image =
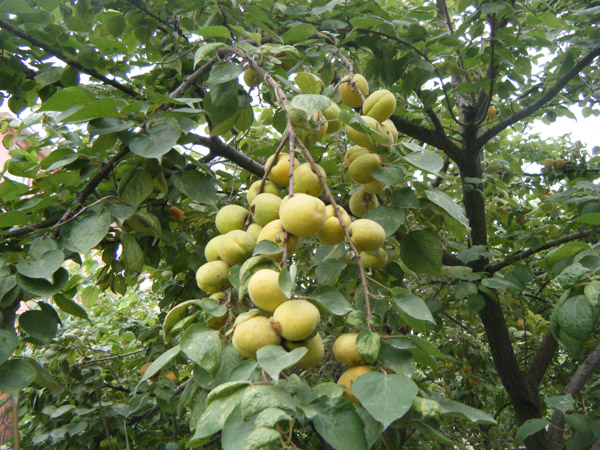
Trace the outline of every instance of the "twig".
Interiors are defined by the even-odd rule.
[[[127,450],[131,450],[131,449],[128,436],[127,428],[127,424],[126,419],[123,419],[122,424],[123,422],[123,427],[125,438],[126,444],[126,448]]]
[[[13,434],[14,450],[20,450],[21,446],[20,445],[20,438],[18,406],[17,402],[13,402],[12,421]]]
[[[183,33],[179,26],[168,21],[162,19],[155,14],[150,11],[144,6],[139,5],[135,2],[131,0],[123,0],[127,3],[143,12],[157,21],[159,25],[156,27],[166,34],[170,32],[159,24],[162,24],[172,29],[176,33],[176,37],[183,37],[188,43],[189,41]]]
[[[115,450],[112,441],[110,431],[104,412],[99,392],[95,378],[92,379],[93,383],[95,392],[98,402],[100,414],[104,425],[106,434],[108,441],[109,447],[111,450]]]
[[[38,47],[69,65],[86,74],[120,90],[135,98],[141,98],[141,95],[132,89],[106,77],[95,70],[86,68],[78,62],[71,59],[58,50],[39,40],[18,28],[5,21],[0,19],[0,28],[3,28],[12,34],[21,38]]]
[[[217,57],[213,57],[211,60],[202,66],[186,78],[169,96],[171,98],[176,98],[183,94],[187,88],[189,88],[197,79],[201,77],[208,72],[215,63],[219,60]],[[170,106],[170,104],[165,104],[167,105],[163,105],[163,108]]]
[[[552,330],[548,330],[545,335],[528,369],[526,374],[530,385],[537,390],[537,389],[543,378],[543,377],[552,361],[554,354],[558,348],[558,344],[551,331]]]
[[[440,171],[440,173],[433,182],[432,184],[432,188],[436,189],[440,186],[442,181],[443,181],[443,177],[441,173],[446,173],[449,167],[449,161],[450,163],[449,157],[446,156],[444,159],[444,162],[442,167]]]
[[[103,358],[85,361],[84,361],[77,363],[79,365],[84,364],[88,364],[106,361],[110,360],[117,359],[133,355],[141,352],[145,350],[143,349],[138,349],[138,350],[128,353],[120,355],[116,355]]]
[[[210,152],[214,155],[221,156],[235,163],[239,166],[258,176],[263,176],[265,172],[265,168],[260,164],[222,141],[216,136],[208,137],[197,135],[193,133],[187,133],[194,138],[194,143],[210,149]]]

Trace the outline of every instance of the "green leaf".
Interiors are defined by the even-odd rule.
[[[117,191],[119,198],[130,205],[137,208],[140,204],[150,196],[154,189],[154,180],[147,170],[139,168],[134,168],[124,175],[119,184]]]
[[[181,350],[193,361],[209,373],[213,373],[218,369],[221,358],[221,340],[219,336],[219,332],[211,329],[203,325],[195,324],[189,327],[184,333],[180,341]]]
[[[515,438],[515,445],[520,443],[529,436],[534,434],[543,429],[550,424],[547,419],[542,419],[538,418],[528,420],[521,425],[517,431]]]
[[[443,399],[436,397],[433,398],[440,404],[441,410],[441,414],[453,416],[461,416],[469,420],[474,423],[484,425],[492,425],[498,423],[490,415],[478,409],[450,400]]]
[[[290,298],[294,289],[296,275],[297,271],[297,265],[292,265],[289,271],[287,267],[282,268],[279,273],[278,280],[279,287],[282,291],[286,297]]]
[[[379,335],[375,333],[371,332],[367,330],[363,330],[358,334],[356,342],[360,355],[363,356],[368,363],[373,364],[377,360],[379,353],[381,344]]]
[[[245,389],[240,389],[228,396],[217,399],[210,403],[202,415],[198,419],[194,435],[187,445],[194,445],[203,443],[206,438],[221,430],[225,424],[226,420],[233,411],[240,403]]]
[[[351,387],[352,392],[369,413],[378,421],[382,424],[385,430],[394,421],[404,416],[410,409],[414,399],[418,393],[418,389],[415,383],[409,378],[403,375],[393,374],[386,374],[373,372],[364,374],[356,379],[353,383]]]
[[[7,211],[0,214],[0,228],[6,228],[14,226],[21,226],[29,224],[29,219],[26,213],[22,211]]]
[[[381,206],[367,211],[363,218],[375,221],[383,227],[386,233],[386,237],[392,236],[404,222],[405,214],[403,209],[384,206]]]
[[[134,272],[141,273],[144,265],[144,254],[142,249],[135,238],[129,234],[121,234],[122,254],[122,260],[126,269]]]
[[[66,238],[65,246],[70,250],[85,254],[100,243],[108,233],[112,220],[111,215],[105,210],[98,212],[90,211],[81,215],[71,222],[64,226],[61,230],[62,236]]]
[[[223,450],[238,450],[243,449],[245,442],[249,435],[255,427],[254,420],[243,420],[241,409],[238,405],[229,416],[225,422],[222,433],[221,444]]]
[[[55,303],[61,310],[70,315],[84,319],[89,321],[88,316],[84,308],[71,299],[61,294],[56,294],[53,298]]]
[[[219,42],[212,43],[206,43],[200,46],[196,52],[194,56],[194,65],[195,67],[208,55],[212,53],[217,49],[221,47],[226,46],[226,44]]]
[[[443,166],[444,162],[442,157],[435,153],[431,151],[418,151],[403,157],[403,159],[412,165],[422,170],[436,174],[440,171]]]
[[[490,278],[484,278],[481,282],[482,285],[488,288],[493,289],[513,291],[517,291],[520,289],[515,285],[511,282],[499,276],[494,276]]]
[[[406,293],[402,294],[395,294],[392,298],[394,307],[403,311],[410,316],[418,320],[427,321],[434,323],[436,323],[429,309],[425,303],[421,298],[410,293]]]
[[[208,204],[213,204],[216,200],[216,192],[215,183],[213,179],[203,174],[196,170],[187,170],[174,174],[171,178],[174,186],[180,191],[192,199],[199,203]]]
[[[279,408],[267,408],[258,414],[255,420],[256,426],[260,426],[275,427],[279,423],[284,422],[288,423],[292,421],[292,417],[287,413],[283,410]]]
[[[102,117],[90,121],[87,128],[88,132],[91,136],[96,135],[104,135],[118,132],[130,129],[134,126],[134,122],[112,117]]]
[[[279,441],[280,437],[281,437],[280,433],[272,428],[264,427],[256,427],[248,436],[244,445],[243,450],[259,450],[267,448],[271,443]]]
[[[385,167],[378,167],[371,170],[371,175],[378,181],[385,183],[386,186],[393,186],[404,178],[404,173],[399,168],[391,166]]]
[[[206,404],[209,405],[215,400],[229,396],[235,392],[248,386],[251,384],[249,381],[240,380],[238,381],[230,381],[222,384],[211,390],[206,398]]]
[[[578,253],[584,250],[589,250],[590,248],[588,244],[584,242],[578,241],[573,241],[565,244],[553,250],[547,254],[545,258],[546,266],[549,270],[557,263],[562,260],[573,257]]]
[[[243,67],[237,64],[230,62],[220,61],[213,65],[213,67],[208,78],[207,83],[210,86],[214,86],[226,83],[230,81],[237,80],[239,75],[244,69]],[[213,103],[217,103],[216,99],[213,99]]]
[[[147,134],[137,135],[129,142],[129,148],[133,153],[146,158],[155,158],[159,159],[173,148],[181,135],[181,128],[177,122],[173,120],[171,121],[163,121],[149,129]]]
[[[268,240],[263,240],[258,243],[255,247],[253,251],[253,256],[260,255],[274,255],[279,254],[283,252],[283,247],[281,247],[276,243],[272,241]]]
[[[415,363],[414,358],[409,350],[400,350],[383,341],[378,358],[382,365],[392,370],[397,373],[411,377],[415,371]]]
[[[30,361],[19,359],[14,359],[7,361],[0,366],[0,392],[4,392],[10,394],[15,402],[18,403],[18,398],[20,391],[30,385],[35,380],[37,373],[33,365]]]
[[[328,311],[334,315],[341,316],[345,315],[353,309],[351,305],[347,302],[345,298],[338,290],[331,286],[323,285],[318,287],[312,296],[314,298]]]
[[[17,272],[24,276],[31,278],[38,278],[46,280],[50,283],[53,283],[53,274],[60,268],[64,261],[64,253],[60,250],[52,250],[45,253],[38,259],[31,258],[26,260],[19,261],[16,265]]]
[[[600,303],[600,281],[593,281],[586,285],[584,289],[584,293],[586,297],[592,306],[597,307]]]
[[[562,299],[555,307],[551,317],[551,327],[553,335],[558,341],[562,345],[570,352],[574,354],[578,354],[582,348],[583,344],[592,334],[598,315],[598,309],[593,307],[584,295],[579,295]]]
[[[58,324],[54,316],[43,310],[29,310],[19,316],[19,327],[37,341],[43,344],[49,344],[55,336],[57,330]]]
[[[61,291],[67,284],[69,277],[68,270],[61,268],[54,273],[54,282],[52,283],[45,280],[29,278],[17,273],[16,280],[18,285],[26,291],[35,296],[47,298]]]
[[[292,107],[299,109],[305,112],[307,116],[307,118],[311,118],[314,114],[324,110],[328,108],[331,104],[331,100],[327,97],[322,95],[308,94],[302,94],[296,96],[292,99],[290,103]]]
[[[405,265],[414,272],[436,276],[441,276],[442,254],[442,248],[439,239],[427,231],[420,230],[411,232],[402,238],[400,242],[400,257]]]
[[[75,106],[89,103],[95,100],[95,96],[88,90],[81,87],[68,87],[58,91],[42,104],[38,111],[64,111]]]
[[[464,209],[457,205],[453,199],[444,192],[437,190],[425,190],[425,196],[431,201],[446,211],[449,215],[460,223],[466,230],[470,230],[470,227]]]
[[[163,339],[166,341],[169,334],[175,325],[183,319],[185,315],[190,314],[189,310],[200,305],[200,300],[193,299],[181,303],[173,307],[167,314],[164,319],[162,329]]]
[[[309,73],[303,72],[299,72],[296,76],[294,80],[300,89],[304,94],[321,94],[323,87],[323,83],[316,75]]]
[[[40,167],[46,170],[51,171],[67,165],[75,161],[78,157],[77,153],[70,149],[59,149],[52,152],[40,162]]]
[[[591,225],[596,225],[600,224],[600,213],[596,212],[597,213],[593,213],[585,214],[575,219],[575,222]]]
[[[289,393],[281,387],[270,384],[264,385],[255,385],[248,388],[244,391],[241,402],[242,415],[245,419],[266,409],[274,407],[290,411],[294,411],[294,401]]]
[[[16,349],[18,344],[18,339],[15,333],[11,331],[4,329],[0,329],[0,365],[2,365],[13,353]]]
[[[301,23],[292,27],[284,33],[281,37],[286,44],[292,44],[302,42],[304,42],[312,36],[317,33],[317,29],[312,25],[305,23]]]
[[[227,27],[221,26],[207,26],[199,29],[194,32],[206,38],[231,38],[231,34]]]
[[[439,429],[431,427],[427,423],[423,422],[415,422],[415,428],[422,434],[447,447],[448,448],[454,448],[458,447],[463,449],[465,448],[463,444],[453,441],[444,435],[442,433]]]
[[[87,121],[98,118],[111,117],[118,115],[117,106],[123,104],[112,98],[103,98],[94,101],[79,108],[74,112],[68,110],[58,116],[57,121],[65,123],[70,123]]]
[[[557,409],[564,413],[575,410],[575,405],[573,397],[569,394],[564,394],[566,395],[561,395],[549,397],[544,398],[544,401],[549,407]]]
[[[147,369],[142,378],[140,382],[147,380],[153,376],[157,373],[164,367],[172,361],[181,351],[181,347],[178,345],[176,345],[159,356]]]
[[[368,448],[363,427],[363,423],[360,417],[356,412],[352,404],[346,400],[341,398],[334,398],[322,397],[312,404],[319,413],[313,419],[313,423],[318,434],[330,445],[336,450],[368,450]]]
[[[276,345],[270,345],[260,348],[256,353],[257,361],[262,368],[266,371],[268,375],[276,381],[278,381],[280,372],[296,364],[309,351],[304,347],[299,347],[288,353],[283,347]]]

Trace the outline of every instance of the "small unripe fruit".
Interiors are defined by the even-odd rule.
[[[279,345],[281,342],[281,338],[271,326],[268,318],[261,316],[252,316],[235,327],[232,337],[232,343],[235,348],[243,357],[255,359],[257,351],[261,348],[268,345]]]
[[[268,177],[274,184],[280,187],[287,187],[289,184],[289,154],[283,152],[279,154],[277,159],[270,171]],[[274,154],[268,158],[264,167],[268,167],[271,162],[274,158]],[[296,169],[301,163],[294,157],[294,169]]]
[[[230,266],[241,263],[250,257],[255,246],[255,241],[250,235],[250,234],[242,230],[233,230],[226,234],[219,242],[219,258]]]
[[[479,380],[477,378],[473,377],[469,377],[468,380],[469,385],[472,387],[476,386],[479,382]]]
[[[220,242],[224,235],[217,235],[210,240],[207,244],[204,252],[207,262],[215,261],[220,259],[219,252],[219,248]]]
[[[376,195],[368,193],[361,188],[354,193],[351,197],[349,201],[349,208],[352,214],[357,217],[362,217],[368,210],[373,209],[380,205]]]
[[[317,175],[314,171],[310,163],[307,162],[300,165],[294,172],[294,193],[304,193],[311,196],[317,197],[322,193],[323,187]],[[321,167],[317,165],[319,171],[323,179],[326,180],[327,178],[325,170]]]
[[[323,111],[323,115],[328,123],[326,134],[331,134],[339,130],[342,125],[342,121],[338,120],[340,113],[340,109],[337,104],[332,102],[329,108],[328,108]]]
[[[258,79],[258,75],[253,69],[249,68],[244,71],[243,75],[243,79],[246,85],[250,88],[256,87],[257,86],[259,81]]]
[[[172,382],[175,382],[177,378],[174,372],[170,370],[164,370],[166,371],[161,371],[160,374],[168,379]]]
[[[271,269],[261,269],[253,274],[250,279],[248,285],[248,292],[251,300],[257,307],[265,311],[272,312],[280,305],[284,302],[288,300],[288,298],[279,287],[279,272]]]
[[[250,204],[257,194],[262,180],[256,180],[249,188],[246,197],[248,204]],[[270,193],[279,196],[280,192],[279,189],[273,182],[266,180],[263,186],[261,193]]]
[[[322,339],[320,335],[316,334],[313,338],[297,342],[285,341],[284,346],[289,352],[296,348],[303,347],[307,349],[307,353],[302,358],[295,366],[304,369],[309,369],[315,367],[322,359],[324,355],[324,347]]]
[[[517,326],[521,329],[523,329],[525,326],[525,322],[523,318],[521,318],[517,320]]]
[[[554,160],[554,167],[559,170],[563,169],[566,163],[566,160],[562,158],[561,158]]]
[[[317,113],[312,117],[319,125],[319,129],[309,129],[297,128],[297,134],[301,141],[306,144],[308,142],[309,145],[313,145],[317,142],[321,140],[326,133],[328,128],[328,122],[324,118],[321,113]]]
[[[276,308],[271,319],[272,325],[279,334],[285,339],[291,341],[301,341],[310,337],[314,332],[320,320],[320,314],[317,308],[311,303],[305,300],[290,300],[283,303]]]
[[[326,219],[324,224],[316,234],[316,235],[320,242],[329,245],[336,245],[344,241],[345,237],[345,233],[335,212],[333,205],[326,205]],[[345,225],[349,227],[351,222],[351,218],[343,208],[338,206]]]
[[[260,225],[255,223],[253,223],[248,226],[247,231],[254,240],[256,242],[258,242],[258,237],[263,228],[264,227]]]
[[[377,223],[369,219],[359,219],[351,223],[349,229],[353,245],[354,244],[358,251],[375,251],[382,247],[385,240],[385,230]]]
[[[546,169],[551,169],[554,165],[554,160],[549,158],[545,160],[544,165]]]
[[[386,252],[381,247],[375,254],[367,252],[361,252],[360,257],[364,267],[372,269],[381,269],[387,262],[388,258]]]
[[[391,145],[396,143],[398,139],[398,132],[396,127],[394,123],[389,119],[381,123],[382,130],[382,134],[384,137]]]
[[[373,118],[381,123],[388,119],[394,112],[396,105],[396,98],[390,91],[383,89],[374,92],[366,99],[363,105],[363,114]]]
[[[333,348],[333,354],[336,360],[342,364],[352,366],[364,365],[367,362],[360,353],[356,342],[358,334],[356,333],[344,333],[339,336],[334,343]]]
[[[364,155],[358,156],[349,167],[349,172],[350,176],[356,183],[363,184],[369,183],[376,181],[371,174],[371,170],[382,166],[381,156],[374,153],[370,153]]]
[[[497,109],[493,106],[489,106],[489,107],[486,113],[486,117],[492,119],[496,117],[497,113]]]
[[[220,234],[225,234],[233,230],[239,230],[243,229],[247,216],[251,213],[240,205],[233,205],[228,205],[220,209],[217,214],[215,220],[216,227]]]
[[[385,186],[383,182],[377,181],[372,181],[372,182],[364,184],[361,185],[361,189],[370,194],[377,194],[382,192]]]
[[[287,231],[297,236],[308,236],[318,232],[325,222],[326,217],[325,205],[319,198],[304,194],[297,194],[292,197],[287,197],[282,201],[279,212],[280,219],[283,226]]]
[[[346,128],[348,136],[354,144],[373,150],[377,145],[377,141],[369,135],[365,134],[349,125]],[[364,122],[373,130],[381,134],[381,124],[375,119],[371,117],[365,116],[361,116]]]
[[[346,152],[344,156],[345,165],[350,166],[354,160],[360,156],[372,153],[368,148],[356,145],[349,148]]]
[[[279,218],[279,208],[282,200],[279,196],[269,193],[262,193],[255,196],[250,205],[250,210],[254,220],[259,225],[263,226],[270,222]]]
[[[352,394],[351,389],[352,384],[357,378],[366,373],[372,372],[372,369],[368,366],[360,365],[362,366],[358,366],[352,367],[345,371],[340,377],[337,382],[337,384],[345,389],[345,390],[342,396],[346,398],[352,402],[358,404],[359,402],[357,398]]]
[[[209,293],[213,293],[225,290],[229,286],[229,282],[228,278],[229,274],[229,267],[224,261],[213,261],[203,264],[198,270],[196,274],[196,279],[198,287],[202,290]]]
[[[340,97],[345,104],[353,108],[363,106],[363,97],[367,97],[369,93],[368,81],[360,74],[353,74],[353,83],[350,82],[350,77],[346,76],[342,79],[339,88]]]
[[[152,361],[149,361],[142,365],[140,369],[140,373],[142,377],[144,376],[147,370],[152,363]],[[151,377],[149,378],[155,378],[158,376],[158,372]]]
[[[280,219],[271,222],[264,226],[260,233],[259,233],[257,242],[264,240],[268,240],[276,243],[280,247],[284,247],[284,229]],[[290,256],[295,250],[299,244],[300,238],[292,234],[288,233],[287,248],[287,255]],[[277,261],[281,261],[283,255],[280,253],[275,255],[271,255],[272,258]]]
[[[173,206],[169,208],[169,216],[175,220],[181,223],[184,219],[184,213],[180,208]]]

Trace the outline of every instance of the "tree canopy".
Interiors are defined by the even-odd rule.
[[[397,1],[4,0],[0,2],[0,89],[3,104],[20,118],[0,121],[9,155],[0,188],[0,391],[10,394],[22,412],[14,427],[14,448],[82,448],[367,449],[506,448],[523,444],[528,450],[597,449],[600,441],[599,251],[596,234],[600,219],[599,163],[594,151],[568,137],[548,141],[530,131],[534,120],[550,123],[580,107],[585,117],[599,116],[600,3],[593,1]],[[345,338],[351,355],[339,356]]]

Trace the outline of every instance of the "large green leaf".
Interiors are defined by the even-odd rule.
[[[187,170],[174,174],[171,179],[175,187],[190,198],[200,203],[213,203],[216,199],[216,192],[214,180],[196,170]]]
[[[38,111],[64,111],[75,106],[89,103],[95,100],[95,96],[89,90],[82,87],[68,87],[60,90],[42,104]]]
[[[521,425],[517,431],[515,438],[515,444],[519,444],[526,438],[531,435],[536,433],[544,428],[549,425],[548,419],[530,419]]]
[[[369,210],[364,214],[363,218],[372,220],[380,224],[384,228],[387,237],[393,235],[403,223],[405,219],[405,214],[403,209],[384,206],[379,206],[379,207]]]
[[[203,325],[195,324],[189,327],[184,333],[180,341],[180,346],[185,355],[209,373],[213,373],[218,369],[221,357],[221,340],[219,336],[219,332],[211,329]]]
[[[428,151],[420,151],[411,153],[403,158],[409,163],[419,169],[436,174],[440,171],[444,163],[442,158],[434,152]]]
[[[45,344],[49,344],[56,334],[58,323],[54,316],[43,310],[31,310],[25,312],[19,316],[19,327],[37,341]]]
[[[434,323],[435,322],[431,313],[425,302],[421,298],[410,293],[406,292],[406,293],[397,294],[393,296],[392,300],[395,307],[400,309],[413,318]]]
[[[352,392],[369,413],[386,428],[393,422],[402,417],[408,412],[412,405],[414,399],[418,393],[418,389],[415,383],[409,378],[403,375],[393,374],[386,374],[373,372],[361,375],[354,381],[351,387]]]
[[[136,136],[129,142],[129,147],[132,152],[140,156],[147,158],[155,158],[159,159],[173,148],[181,135],[181,128],[176,121],[163,121],[149,129],[147,133]]]
[[[335,315],[341,316],[346,314],[352,310],[352,307],[338,290],[331,286],[323,285],[318,287],[316,291],[313,293],[313,297],[326,309],[331,313]]]
[[[319,413],[312,419],[316,430],[323,439],[336,450],[367,450],[368,448],[362,421],[352,405],[347,400],[340,398],[335,398],[321,397],[312,405]]]
[[[442,248],[439,239],[428,231],[413,231],[403,237],[400,243],[400,255],[403,262],[407,267],[417,273],[426,274],[436,276],[441,276],[442,256]]]
[[[287,368],[291,367],[299,361],[301,360],[308,350],[304,347],[299,347],[288,353],[283,347],[276,345],[269,345],[259,349],[256,354],[259,365],[266,371],[268,375],[276,381],[278,381],[280,372]]]
[[[39,258],[32,258],[19,261],[16,266],[18,273],[29,278],[38,278],[46,280],[50,283],[54,283],[53,274],[62,266],[64,259],[64,253],[60,250],[52,250],[45,253]]]
[[[130,205],[136,207],[139,205],[150,196],[154,189],[154,180],[147,170],[139,168],[134,168],[123,177],[120,182],[117,191],[119,198]]]
[[[483,411],[460,403],[452,400],[443,399],[439,397],[433,397],[440,404],[441,410],[441,414],[453,416],[461,416],[476,424],[489,425],[493,425],[497,423],[490,415]]]
[[[26,360],[18,359],[12,359],[0,365],[0,392],[8,393],[17,399],[21,390],[28,386],[35,380],[37,373],[32,363]]]
[[[101,242],[108,232],[112,221],[111,215],[106,211],[98,212],[90,211],[81,215],[71,222],[66,225],[61,229],[61,233],[66,239],[65,245],[68,249],[85,254]]]
[[[15,333],[11,331],[4,329],[0,329],[0,366],[10,357],[17,347],[18,343],[18,339]]]
[[[47,298],[61,291],[66,285],[69,278],[69,274],[67,270],[63,268],[59,268],[54,274],[53,283],[48,282],[47,280],[30,278],[24,276],[20,274],[17,274],[16,279],[18,285],[26,291],[35,296]]]
[[[425,190],[425,194],[428,199],[446,211],[451,217],[455,219],[468,230],[470,229],[464,209],[457,205],[455,201],[447,194],[439,190],[431,190]]]

